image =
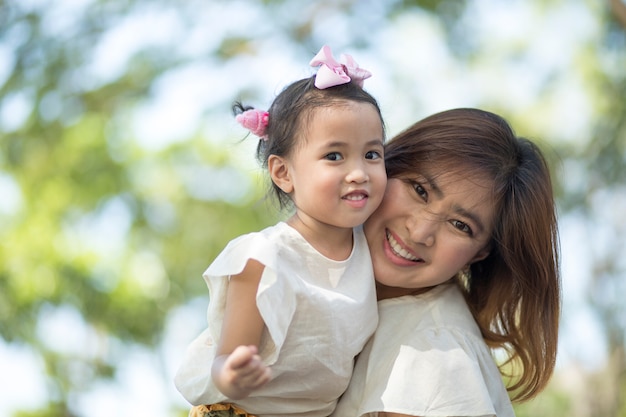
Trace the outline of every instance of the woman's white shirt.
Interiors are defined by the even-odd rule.
[[[384,411],[416,416],[485,416],[514,417],[514,412],[500,373],[489,348],[485,343],[460,290],[454,283],[440,285],[427,292],[417,296],[406,296],[379,301],[379,327],[358,358],[351,383],[332,416],[337,417],[374,417]]]

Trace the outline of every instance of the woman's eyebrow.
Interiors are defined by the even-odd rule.
[[[481,220],[479,216],[473,212],[466,209],[458,205],[454,205],[454,212],[469,219],[476,224],[476,226],[479,230],[476,232],[481,232],[485,230],[484,224]],[[435,178],[429,175],[421,174],[433,193],[435,193],[438,198],[443,198],[444,194],[440,187],[439,187]]]
[[[444,193],[442,191],[439,187],[434,177],[423,173],[420,175],[422,175],[425,181],[428,185],[432,192],[434,192],[438,198],[442,198],[444,197]]]
[[[462,207],[457,205],[456,204],[453,208],[454,212],[460,215],[470,219],[471,221],[475,223],[476,226],[479,230],[476,232],[481,232],[486,229],[485,228],[483,223],[478,215],[477,215],[473,212],[469,211]]]

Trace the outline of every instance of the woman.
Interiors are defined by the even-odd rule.
[[[379,327],[358,358],[349,388],[332,416],[514,416],[510,398],[521,401],[533,397],[544,388],[553,372],[556,354],[560,305],[557,223],[549,170],[540,150],[530,141],[516,137],[507,122],[495,114],[475,109],[456,109],[433,115],[413,125],[386,144],[385,160],[389,180],[383,203],[366,222],[365,230],[374,266],[379,304]]]

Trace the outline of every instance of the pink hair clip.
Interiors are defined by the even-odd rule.
[[[347,83],[353,81],[362,88],[364,80],[371,77],[371,73],[364,69],[360,68],[351,56],[347,54],[342,54],[340,58],[342,63],[336,61],[333,56],[329,46],[324,45],[315,57],[310,62],[310,66],[321,66],[317,73],[315,81],[315,86],[320,89],[324,89],[330,87]]]
[[[268,125],[269,119],[269,113],[266,111],[255,109],[249,109],[240,114],[237,115],[235,119],[239,123],[244,127],[263,140],[267,140],[266,129]]]

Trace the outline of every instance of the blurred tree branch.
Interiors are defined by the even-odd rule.
[[[626,29],[626,3],[622,0],[610,0],[611,8],[615,17],[621,24]]]

